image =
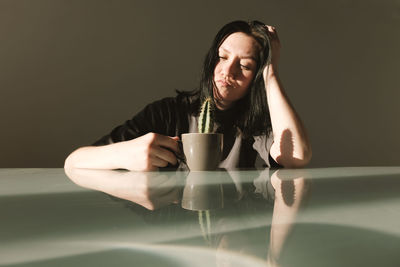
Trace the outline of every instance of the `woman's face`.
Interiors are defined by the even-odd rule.
[[[255,39],[245,33],[237,32],[228,36],[220,46],[218,52],[219,59],[214,70],[214,77],[213,77],[215,85],[214,92],[214,99],[215,97],[217,107],[222,110],[231,107],[234,102],[245,96],[254,77],[256,72],[257,64],[256,60],[259,49],[259,46]]]

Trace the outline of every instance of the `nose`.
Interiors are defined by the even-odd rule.
[[[222,70],[223,77],[235,78],[236,69],[235,71],[235,65],[233,61],[229,61],[224,63]]]

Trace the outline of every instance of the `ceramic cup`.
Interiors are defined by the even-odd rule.
[[[186,163],[191,171],[195,171],[216,170],[221,160],[223,148],[223,134],[219,133],[188,133],[186,134],[182,134],[183,151],[186,159]]]

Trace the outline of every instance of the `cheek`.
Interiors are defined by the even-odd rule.
[[[220,72],[220,64],[219,63],[215,66],[214,71],[214,78],[216,75],[217,74]]]
[[[254,77],[254,74],[252,73],[247,73],[249,74],[245,74],[243,75],[242,84],[245,85],[249,85],[252,81]]]

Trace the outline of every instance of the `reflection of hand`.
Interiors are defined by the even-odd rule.
[[[266,266],[269,267],[277,267],[282,266],[270,255],[272,254],[268,253],[267,261],[266,264],[267,262]]]
[[[153,210],[172,203],[178,203],[180,198],[179,179],[175,173],[145,172],[139,172],[100,170],[76,169],[70,168],[65,170],[66,173],[72,181],[81,186],[92,189],[104,192],[119,198],[134,202],[150,210]]]
[[[264,79],[268,78],[267,77],[267,73],[272,74],[277,72],[278,68],[278,64],[280,56],[280,52],[281,44],[276,30],[274,26],[265,25],[266,29],[270,42],[270,46],[271,52],[270,50],[271,56],[270,68],[269,71],[267,66],[264,70]]]
[[[179,203],[179,190],[177,185],[177,181],[174,177],[170,177],[164,174],[150,173],[135,173],[135,175],[130,175],[128,179],[130,183],[130,188],[125,189],[125,193],[124,198],[131,201],[136,203],[150,210],[154,210],[163,206],[173,203]]]

